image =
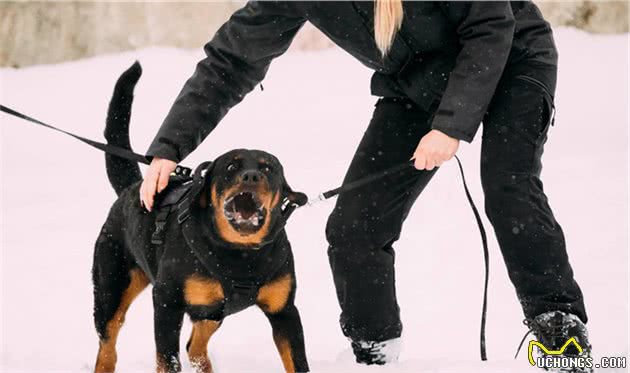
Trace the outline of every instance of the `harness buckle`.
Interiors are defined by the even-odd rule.
[[[151,237],[151,243],[157,245],[161,245],[164,241],[165,229],[167,220],[170,213],[170,207],[166,207],[158,211],[155,222],[155,229]]]
[[[190,216],[188,207],[184,210],[178,214],[177,219],[178,223],[181,224],[185,222],[189,217]]]
[[[181,224],[187,220],[190,216],[190,211],[189,206],[184,206],[183,208],[183,205],[187,204],[189,198],[185,198],[182,202],[178,204],[177,210],[178,210],[177,220],[179,224]]]
[[[164,228],[166,224],[166,221],[156,221],[155,225],[155,229],[151,237],[151,243],[154,244],[159,245],[163,244],[163,238]]]

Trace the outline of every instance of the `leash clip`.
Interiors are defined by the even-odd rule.
[[[307,203],[308,206],[312,206],[315,204],[323,201],[326,200],[324,193],[321,193],[315,197],[309,199]]]

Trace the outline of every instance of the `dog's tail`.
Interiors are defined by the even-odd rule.
[[[141,65],[136,61],[133,65],[122,74],[116,83],[112,97],[109,106],[104,134],[108,144],[131,150],[129,135],[129,126],[134,89],[142,73]],[[124,189],[143,178],[142,177],[139,166],[136,162],[121,158],[110,154],[106,154],[106,168],[109,181],[119,196]]]

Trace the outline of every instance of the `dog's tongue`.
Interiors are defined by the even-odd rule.
[[[254,213],[254,211],[241,211],[240,214],[242,218],[246,220],[250,218]]]

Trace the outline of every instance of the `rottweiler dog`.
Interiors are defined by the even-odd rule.
[[[283,207],[289,203],[304,204],[306,196],[291,189],[285,179],[280,162],[272,155],[262,151],[240,149],[223,154],[214,161],[202,164],[196,171],[193,180],[172,179],[167,190],[161,193],[153,211],[148,213],[139,203],[139,187],[142,177],[137,163],[110,155],[105,156],[109,180],[119,196],[113,205],[96,242],[93,261],[94,319],[100,344],[94,372],[114,372],[117,358],[116,341],[127,310],[135,297],[149,285],[153,285],[154,324],[158,372],[177,372],[181,370],[179,355],[179,338],[184,314],[188,314],[193,324],[192,332],[186,347],[191,364],[199,372],[212,372],[212,366],[207,355],[207,342],[220,326],[224,317],[256,304],[265,314],[272,326],[273,337],[286,372],[305,372],[309,370],[305,351],[301,321],[295,304],[296,280],[291,248],[284,229]],[[134,88],[141,74],[141,66],[137,62],[118,79],[109,108],[105,134],[108,143],[130,149],[128,127]],[[177,197],[168,214],[160,214],[170,195]],[[161,237],[156,245],[156,233]]]

